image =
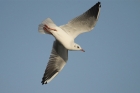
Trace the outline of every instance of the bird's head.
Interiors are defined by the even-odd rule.
[[[81,47],[81,46],[75,43],[72,45],[72,50],[81,51],[85,52]]]

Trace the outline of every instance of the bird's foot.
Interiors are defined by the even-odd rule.
[[[43,29],[48,32],[47,28],[48,29],[55,31],[58,31],[55,29],[51,28],[46,25],[44,25]]]

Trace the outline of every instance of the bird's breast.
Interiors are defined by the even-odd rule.
[[[63,30],[60,28],[55,29],[58,31],[52,31],[52,33],[57,40],[67,49],[71,49],[71,43],[75,40]]]

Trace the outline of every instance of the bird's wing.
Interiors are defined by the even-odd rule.
[[[44,75],[42,79],[42,83],[41,81],[42,84],[47,84],[49,82],[62,70],[66,63],[68,59],[68,51],[60,42],[56,40],[55,42],[54,40],[53,47],[49,60],[49,61],[46,68]]]
[[[101,3],[99,2],[97,3],[92,7],[91,8],[81,15],[73,19],[66,24],[59,27],[65,31],[74,38],[75,38],[80,34],[82,33],[91,31],[94,27],[98,19],[100,11]]]

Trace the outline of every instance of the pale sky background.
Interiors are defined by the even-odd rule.
[[[98,22],[95,27],[92,31],[88,33],[82,34],[76,38],[76,43],[80,44],[86,52],[76,51],[69,51],[69,60],[64,68],[50,83],[46,85],[42,85],[41,82],[50,54],[52,47],[53,42],[55,39],[50,35],[43,35],[38,32],[38,25],[45,19],[49,17],[59,26],[65,24],[70,20],[75,17],[81,14],[98,2],[98,0],[0,0],[0,93],[140,93],[140,0],[100,0],[101,4],[101,11]]]

